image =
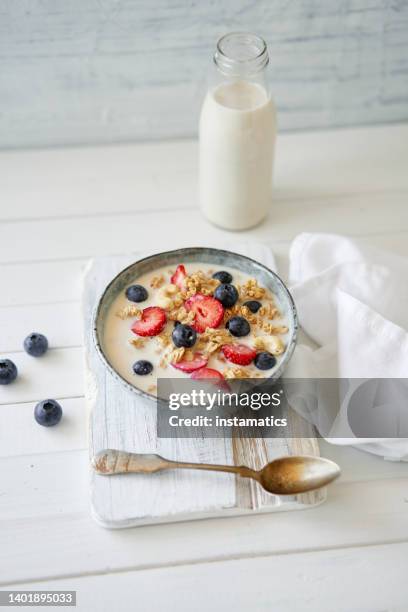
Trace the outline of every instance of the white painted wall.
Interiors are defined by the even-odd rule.
[[[0,0],[0,147],[9,147],[102,142],[191,136],[196,132],[198,112],[205,87],[205,78],[216,38],[229,30],[245,29],[260,33],[268,40],[271,58],[270,73],[279,112],[280,128],[286,130],[396,121],[408,118],[408,1],[402,0],[68,0]]]

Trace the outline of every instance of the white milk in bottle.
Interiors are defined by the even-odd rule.
[[[265,77],[265,69],[268,63],[268,54],[266,44],[260,37],[245,33],[232,33],[224,36],[218,42],[214,57],[215,71],[213,82],[204,101],[201,113],[199,129],[199,189],[200,205],[205,216],[214,224],[230,230],[242,230],[256,225],[261,222],[268,213],[271,201],[273,158],[276,135],[276,114]]]

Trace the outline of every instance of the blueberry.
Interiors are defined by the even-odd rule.
[[[237,290],[234,285],[228,284],[220,284],[216,289],[214,293],[214,297],[219,301],[220,301],[223,306],[228,308],[234,306],[237,301],[239,296]]]
[[[148,293],[146,289],[141,285],[133,285],[129,287],[128,287],[126,291],[126,295],[127,299],[133,302],[141,302],[146,300],[148,296]]]
[[[62,409],[60,405],[56,400],[51,399],[47,399],[40,402],[35,406],[34,415],[35,419],[37,423],[43,426],[49,427],[57,425],[60,421],[62,417]]]
[[[276,364],[276,359],[271,353],[264,351],[266,352],[261,352],[257,354],[254,360],[254,363],[257,368],[261,370],[267,370],[273,368]]]
[[[7,359],[0,359],[0,385],[6,385],[12,383],[16,378],[18,373],[17,368],[11,360]]]
[[[180,324],[173,329],[172,336],[173,341],[176,347],[183,347],[188,348],[192,347],[195,343],[197,338],[197,333],[190,325]]]
[[[248,300],[250,301],[246,301],[243,305],[247,307],[253,314],[257,313],[259,309],[260,309],[262,305],[259,301],[255,300]]]
[[[231,283],[232,281],[232,276],[229,272],[225,271],[218,271],[212,275],[212,278],[216,279],[220,281],[220,283],[227,284]]]
[[[135,374],[140,375],[147,375],[151,373],[153,369],[153,367],[152,363],[146,360],[140,360],[136,362],[135,362],[133,366],[133,370]]]
[[[48,348],[48,340],[44,335],[39,333],[34,332],[25,338],[23,346],[25,351],[30,355],[36,357],[42,356],[46,352]]]
[[[228,320],[226,327],[233,336],[239,337],[248,335],[250,332],[250,326],[248,322],[244,317],[240,316],[235,316]]]

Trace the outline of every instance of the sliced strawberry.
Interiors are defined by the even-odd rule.
[[[185,360],[177,363],[172,363],[172,366],[177,369],[184,371],[182,372],[190,373],[195,371],[206,366],[209,358],[205,356],[200,353],[194,353],[194,359],[189,361]]]
[[[224,314],[224,310],[220,302],[214,298],[209,296],[205,296],[201,294],[197,294],[185,301],[185,307],[187,310],[195,313],[195,317],[192,325],[196,331],[200,333],[204,332],[206,328],[217,328],[223,319]]]
[[[224,376],[217,370],[212,368],[203,367],[193,372],[190,378],[195,380],[204,379],[213,379],[224,380]]]
[[[166,315],[164,310],[159,307],[147,307],[142,312],[141,318],[136,321],[131,328],[132,332],[140,336],[154,336],[160,333],[163,329],[166,323]]]
[[[186,276],[187,276],[185,268],[183,264],[179,264],[175,272],[171,277],[171,283],[176,285],[180,288],[179,289],[183,290],[185,287],[184,281]]]
[[[248,346],[241,344],[228,344],[222,346],[222,351],[227,360],[235,364],[242,365],[249,365],[256,356],[256,351]]]
[[[231,391],[231,389],[221,372],[217,370],[212,368],[202,367],[191,374],[190,378],[194,380],[208,380],[212,384],[221,389],[227,392]]]

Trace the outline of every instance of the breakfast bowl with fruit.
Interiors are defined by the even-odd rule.
[[[297,317],[294,302],[283,281],[272,271],[260,263],[245,256],[217,249],[192,247],[151,255],[132,264],[118,274],[105,289],[95,311],[93,325],[93,336],[96,349],[106,368],[121,384],[137,395],[153,400],[157,397],[157,381],[161,378],[191,378],[195,380],[254,379],[276,379],[281,376],[294,350],[297,332]]]

